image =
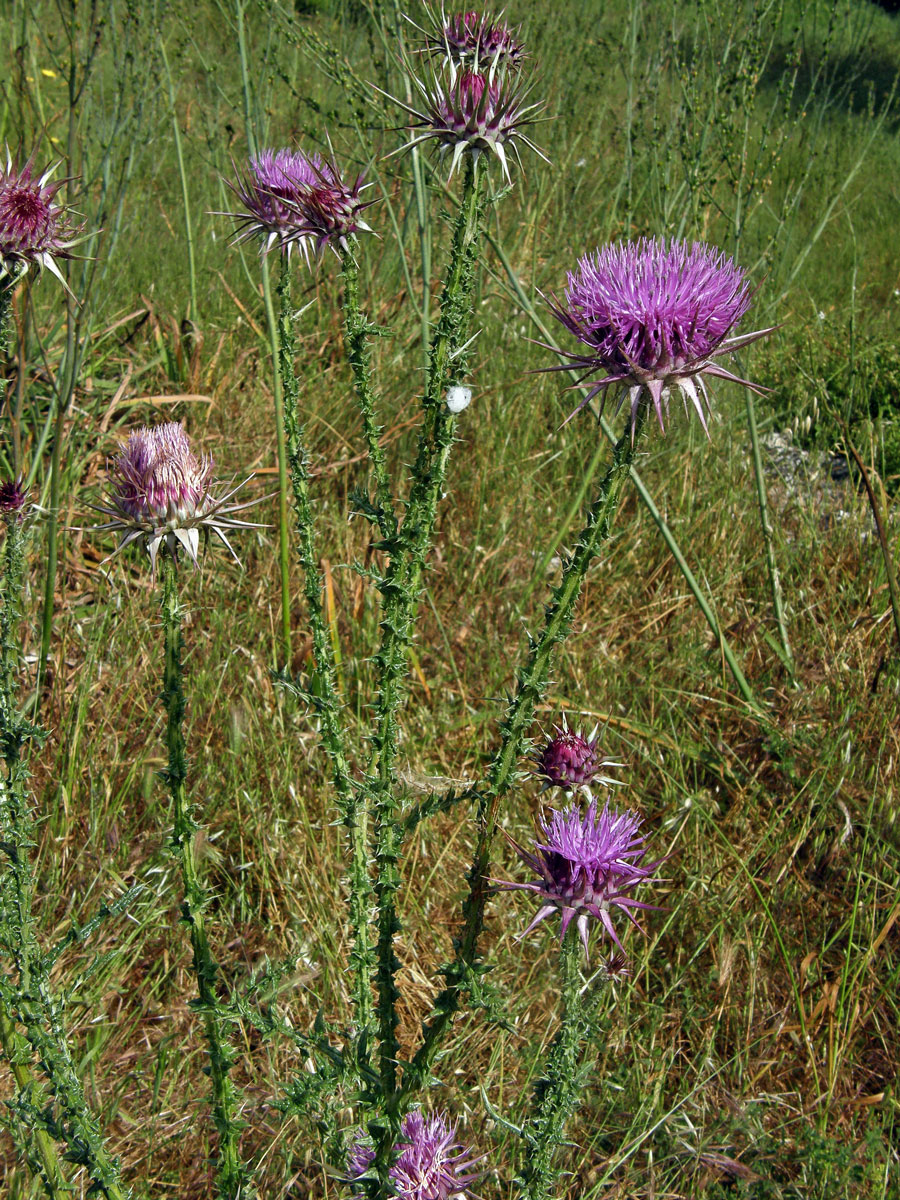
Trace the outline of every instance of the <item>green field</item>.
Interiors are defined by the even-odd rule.
[[[559,1200],[684,1197],[834,1200],[900,1197],[898,804],[900,800],[900,615],[892,609],[888,562],[900,560],[900,140],[900,19],[863,0],[558,0],[511,0],[504,19],[522,28],[542,117],[530,134],[551,164],[524,149],[509,192],[488,207],[468,358],[473,403],[460,417],[411,652],[397,763],[403,809],[482,776],[520,663],[611,451],[590,410],[561,425],[578,400],[542,342],[572,348],[546,307],[582,255],[612,240],[656,235],[713,242],[747,269],[756,295],[741,329],[778,328],[739,354],[737,372],[770,390],[755,400],[762,473],[755,472],[745,389],[717,381],[709,439],[675,399],[665,435],[651,427],[635,463],[651,504],[627,484],[612,539],[592,568],[530,735],[536,741],[567,713],[570,726],[602,728],[663,878],[641,898],[660,906],[626,942],[634,975],[605,990],[588,1052],[587,1081],[560,1154]],[[345,1021],[351,988],[345,843],[314,707],[274,682],[282,666],[272,358],[256,243],[232,244],[232,179],[254,145],[326,150],[373,184],[358,258],[362,310],[390,335],[373,339],[386,457],[395,477],[415,458],[428,321],[434,321],[461,178],[427,150],[414,187],[402,112],[372,89],[402,94],[398,32],[412,46],[417,33],[388,0],[144,0],[9,0],[0,14],[0,137],[14,157],[53,161],[88,235],[66,270],[76,306],[47,272],[16,291],[0,445],[5,475],[26,475],[32,505],[18,697],[49,734],[28,760],[36,819],[34,907],[40,944],[50,947],[135,883],[145,885],[127,909],[69,945],[54,968],[78,1076],[134,1197],[215,1197],[206,1062],[168,808],[159,589],[137,549],[105,563],[114,539],[92,531],[109,461],[135,425],[181,419],[223,479],[245,480],[262,528],[234,535],[241,568],[211,545],[200,572],[182,570],[189,791],[206,831],[194,846],[212,896],[207,913],[223,994],[242,996],[267,961],[289,964],[278,990],[257,998],[300,1030]],[[340,262],[330,252],[310,271],[298,256],[293,285],[300,409],[306,426],[327,624],[356,772],[364,769],[372,723],[380,595],[350,564],[377,565],[384,556],[352,493],[370,486],[366,449],[342,338]],[[467,1143],[487,1154],[483,1200],[512,1200],[534,1075],[559,1023],[558,944],[547,922],[517,943],[534,912],[520,894],[492,896],[482,948],[499,1005],[457,1013],[427,1103],[451,1110]],[[265,1200],[349,1197],[326,1129],[282,1107],[287,1084],[310,1074],[295,1045],[238,1019],[231,1029],[244,1157]],[[474,805],[458,805],[417,827],[399,862],[400,1058],[411,1057],[452,949],[476,837]],[[26,1168],[12,1076],[0,1061],[0,1192],[18,1200],[46,1194]],[[47,668],[39,678],[53,440],[62,452],[59,557]],[[527,842],[543,799],[523,756],[519,783],[502,799],[501,828]],[[314,656],[300,566],[292,557],[291,672],[306,679]],[[497,838],[491,875],[523,878],[513,852]],[[671,548],[688,564],[718,630],[716,637]],[[335,1110],[342,1130],[357,1125],[350,1088]],[[67,1165],[75,1197],[88,1197],[90,1179]],[[770,537],[760,514],[758,480],[765,481]],[[881,542],[859,457],[885,534]]]

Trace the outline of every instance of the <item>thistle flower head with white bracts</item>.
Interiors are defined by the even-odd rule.
[[[258,237],[263,255],[277,245],[286,256],[296,247],[309,262],[310,250],[321,254],[327,246],[347,248],[350,235],[371,230],[360,214],[372,203],[362,200],[363,176],[359,175],[351,186],[345,183],[337,166],[315,153],[308,155],[300,151],[269,149],[251,158],[248,169],[231,186],[241,204],[241,211],[224,214],[238,221],[235,243]]]
[[[449,80],[434,74],[427,83],[414,77],[421,96],[421,108],[417,108],[393,97],[389,97],[412,117],[413,137],[401,149],[406,149],[431,141],[436,142],[441,156],[451,151],[451,177],[465,154],[471,155],[476,161],[483,155],[496,155],[506,179],[510,179],[508,155],[512,153],[521,166],[519,144],[526,146],[546,162],[546,157],[525,132],[534,122],[542,105],[527,102],[527,90],[510,77],[494,77],[489,73],[466,68]]]
[[[71,248],[78,243],[81,227],[72,224],[70,211],[54,199],[65,181],[49,182],[55,167],[48,168],[39,175],[34,172],[34,153],[21,169],[15,165],[7,148],[5,168],[0,168],[0,287],[6,286],[32,264],[51,272],[67,287],[57,261],[72,257]]]
[[[524,46],[519,39],[519,30],[511,28],[502,20],[502,14],[497,17],[476,11],[465,11],[448,16],[443,6],[439,12],[427,8],[430,28],[421,30],[425,38],[421,53],[443,58],[454,81],[459,70],[468,67],[476,71],[486,71],[492,78],[498,70],[518,71],[525,56]]]
[[[620,781],[603,773],[605,768],[618,767],[622,764],[603,758],[598,751],[598,726],[586,737],[580,732],[571,731],[564,713],[561,725],[554,728],[554,732],[535,753],[535,772],[544,782],[544,791],[554,786],[570,790],[582,788],[589,793],[590,784],[617,785]]]
[[[632,426],[645,395],[652,402],[662,429],[672,390],[679,390],[691,404],[708,434],[707,417],[710,407],[706,381],[710,377],[732,380],[761,393],[763,389],[723,368],[716,360],[773,331],[765,329],[735,337],[729,336],[751,305],[752,293],[744,272],[728,255],[704,243],[642,238],[637,241],[610,245],[583,257],[569,277],[564,302],[550,304],[554,315],[588,350],[571,352],[553,348],[569,361],[546,371],[575,369],[584,373],[578,385],[588,390],[576,413],[597,395],[613,389],[629,400]]]
[[[234,504],[230,503],[238,488],[219,496],[213,493],[213,461],[208,455],[195,456],[182,423],[172,422],[133,431],[109,468],[109,490],[105,504],[95,507],[111,519],[96,530],[114,530],[120,534],[119,544],[112,557],[134,542],[142,542],[148,551],[153,569],[161,549],[176,559],[179,547],[184,551],[197,567],[200,531],[215,533],[237,560],[225,531],[259,526],[234,518],[232,514],[256,504],[257,500]]]
[[[405,1116],[401,1124],[402,1139],[394,1147],[397,1157],[388,1171],[398,1196],[404,1200],[448,1200],[471,1195],[470,1185],[482,1178],[483,1172],[471,1169],[485,1156],[475,1156],[457,1140],[455,1124],[442,1112],[426,1116],[416,1109]],[[375,1158],[374,1149],[361,1137],[352,1147],[348,1155],[348,1181],[352,1183],[368,1172]],[[356,1189],[353,1196],[362,1197],[364,1193]]]
[[[535,842],[530,852],[506,834],[507,839],[519,856],[540,878],[527,884],[492,880],[499,889],[531,891],[542,901],[538,913],[520,936],[524,937],[546,918],[558,911],[561,915],[561,942],[574,919],[587,954],[589,924],[592,919],[598,921],[620,950],[624,950],[612,920],[612,911],[619,908],[636,927],[640,928],[633,914],[634,909],[652,909],[656,907],[636,900],[629,894],[636,885],[651,878],[659,862],[644,866],[641,862],[646,853],[643,834],[638,833],[642,818],[630,810],[619,810],[606,803],[600,812],[593,798],[584,813],[575,801],[562,811],[551,810],[548,818],[541,818],[538,831],[544,840]]]

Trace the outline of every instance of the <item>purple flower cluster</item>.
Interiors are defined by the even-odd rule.
[[[425,1116],[416,1109],[406,1115],[401,1125],[402,1140],[394,1148],[397,1155],[389,1173],[396,1188],[396,1195],[404,1200],[449,1200],[469,1194],[469,1185],[480,1179],[483,1173],[471,1169],[484,1156],[474,1156],[456,1138],[456,1126],[442,1112]],[[372,1146],[360,1138],[353,1146],[348,1156],[348,1178],[351,1183],[363,1176],[373,1163],[375,1156]],[[363,1192],[356,1190],[353,1195],[362,1198]]]
[[[175,559],[180,546],[194,564],[198,566],[199,530],[214,532],[236,558],[224,531],[250,527],[250,523],[234,519],[229,514],[248,507],[255,501],[230,506],[234,490],[223,496],[214,496],[211,491],[213,460],[208,456],[196,457],[182,423],[173,422],[135,430],[110,467],[110,490],[106,504],[97,510],[113,518],[99,529],[117,531],[121,536],[115,555],[134,541],[140,540],[146,545],[154,570],[159,549],[164,547]]]
[[[321,256],[326,247],[347,249],[352,235],[371,229],[360,214],[371,204],[362,199],[363,177],[359,175],[351,186],[345,183],[336,164],[325,160],[320,155],[282,149],[263,151],[251,160],[247,170],[232,187],[241,205],[241,211],[228,214],[239,222],[235,241],[259,238],[263,254],[277,245],[288,256],[296,246],[309,263],[310,250]]]
[[[518,75],[525,53],[516,33],[498,19],[471,10],[448,18],[442,9],[440,17],[432,17],[433,28],[425,33],[423,52],[439,59],[426,81],[412,75],[420,94],[419,108],[393,97],[389,97],[412,117],[413,136],[403,149],[434,141],[442,155],[451,152],[450,176],[467,153],[477,161],[482,155],[495,155],[505,176],[509,180],[509,152],[518,160],[520,143],[548,161],[524,131],[533,124],[541,105],[528,102],[529,87]]]
[[[694,407],[705,430],[709,400],[705,377],[719,377],[761,390],[723,368],[716,360],[720,355],[731,353],[772,330],[761,330],[732,339],[728,336],[749,308],[753,296],[743,271],[726,254],[707,244],[644,238],[634,242],[612,244],[582,258],[569,276],[564,303],[550,304],[555,317],[588,349],[573,353],[557,350],[570,362],[548,370],[581,369],[585,377],[602,376],[581,384],[589,389],[578,410],[610,387],[629,397],[632,425],[645,394],[651,399],[662,428],[672,389],[678,389]]]
[[[559,911],[561,915],[561,941],[574,919],[587,954],[589,920],[598,920],[620,950],[624,950],[612,921],[612,910],[618,908],[640,929],[632,910],[656,907],[636,900],[629,894],[636,885],[651,878],[658,863],[642,865],[646,850],[643,836],[638,832],[642,819],[630,810],[618,810],[607,803],[599,812],[596,800],[591,800],[585,812],[574,802],[562,811],[550,810],[549,819],[543,817],[538,828],[543,839],[534,843],[532,852],[527,850],[506,835],[519,857],[539,876],[538,880],[526,883],[493,881],[500,889],[531,891],[542,900],[541,908],[521,936],[525,936],[547,917]]]
[[[76,243],[79,230],[72,223],[67,209],[54,200],[64,181],[49,183],[53,168],[48,168],[39,177],[34,174],[34,155],[18,170],[8,152],[5,169],[0,168],[0,288],[10,278],[15,278],[23,269],[32,264],[48,269],[66,286],[56,261],[71,257],[71,249]]]

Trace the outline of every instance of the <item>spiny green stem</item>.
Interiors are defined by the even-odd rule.
[[[536,707],[546,692],[555,647],[568,635],[585,576],[600,547],[609,539],[624,482],[628,476],[647,414],[646,404],[640,405],[633,430],[627,428],[615,446],[614,455],[572,554],[565,561],[562,578],[545,610],[544,627],[537,641],[533,639],[527,663],[519,670],[516,690],[501,725],[501,743],[494,757],[485,784],[475,790],[478,797],[478,841],[469,877],[469,891],[463,906],[464,929],[457,945],[456,958],[446,974],[447,984],[436,999],[430,1021],[423,1027],[423,1042],[404,1077],[403,1092],[408,1096],[426,1083],[443,1034],[448,1027],[459,1004],[462,987],[477,969],[479,940],[483,928],[488,889],[487,877],[499,800],[512,784]]]
[[[187,768],[183,727],[185,700],[182,681],[181,640],[181,608],[178,597],[176,564],[173,557],[165,555],[162,565],[162,613],[165,643],[165,670],[162,696],[167,716],[166,736],[168,755],[167,781],[173,805],[172,847],[180,865],[184,892],[182,917],[189,930],[199,1000],[192,1003],[202,1014],[208,1049],[214,1123],[218,1134],[217,1172],[219,1200],[235,1200],[246,1193],[243,1189],[247,1179],[238,1154],[239,1127],[234,1114],[235,1100],[229,1072],[234,1060],[225,1039],[216,991],[218,969],[209,944],[205,919],[208,897],[200,876],[195,839],[201,828],[195,821],[186,794]]]
[[[278,483],[279,555],[281,590],[282,640],[285,667],[290,671],[292,659],[289,516],[287,454],[283,404],[283,390],[279,333],[279,322],[276,317],[273,302],[268,257],[262,261],[262,279],[264,300],[273,362],[273,389],[276,431]],[[289,267],[287,256],[282,257],[282,280]]]
[[[21,737],[15,706],[14,678],[19,652],[16,636],[17,604],[23,558],[21,523],[16,515],[7,520],[0,618],[0,732],[4,760],[11,780],[20,773],[19,760]],[[13,1073],[20,1098],[30,1099],[35,1088],[35,1077],[29,1064],[31,1051],[8,1012],[4,999],[0,996],[0,1045]],[[69,1190],[63,1174],[53,1139],[43,1128],[34,1131],[38,1159],[48,1196],[55,1197]],[[0,352],[4,347],[4,322],[11,292],[4,289],[0,294]],[[19,803],[4,804],[3,816],[9,819],[25,800],[22,796]],[[16,902],[16,913],[21,918],[23,906]],[[20,947],[24,939],[10,931]],[[3,902],[3,921],[7,918],[7,904]],[[25,900],[16,886],[17,901]],[[15,830],[15,823],[10,820],[10,829]],[[27,901],[23,908],[28,913]]]
[[[35,1089],[35,1078],[28,1063],[31,1051],[25,1039],[19,1035],[0,998],[0,1044],[5,1058],[10,1065],[15,1080],[19,1098],[32,1100]],[[36,1128],[34,1134],[37,1150],[37,1161],[32,1169],[39,1169],[48,1196],[52,1200],[73,1195],[73,1189],[67,1184],[60,1165],[55,1144],[51,1136],[44,1129]]]
[[[376,418],[376,405],[372,382],[371,357],[369,336],[373,328],[362,314],[359,299],[359,273],[354,254],[357,248],[356,239],[341,252],[344,286],[345,345],[354,380],[356,395],[363,422],[364,433],[372,470],[375,478],[377,523],[383,536],[388,539],[396,532],[397,523],[383,449],[380,443],[381,429]]]
[[[582,1056],[590,1025],[580,991],[579,955],[580,943],[574,922],[564,936],[560,952],[560,971],[564,1008],[560,1028],[548,1055],[543,1076],[535,1086],[531,1117],[522,1132],[525,1145],[523,1168],[517,1180],[520,1200],[549,1200],[556,1195],[560,1172],[553,1164],[555,1153],[564,1139],[566,1123],[577,1105],[584,1070]]]
[[[375,1025],[370,981],[374,963],[368,928],[371,903],[371,885],[368,866],[368,810],[352,776],[345,749],[333,651],[325,617],[306,454],[298,409],[298,387],[294,367],[295,345],[290,298],[290,276],[284,265],[279,282],[280,310],[278,340],[286,444],[297,527],[298,553],[304,576],[304,588],[313,642],[314,662],[311,699],[321,719],[323,743],[331,763],[332,777],[350,843],[351,859],[350,882],[350,917],[354,943],[351,959],[354,975],[354,1004],[361,1059],[365,1064],[368,1056],[364,1048]]]
[[[62,1118],[56,1124],[56,1137],[67,1142],[71,1159],[84,1166],[97,1191],[110,1200],[126,1200],[127,1192],[121,1185],[118,1164],[106,1154],[99,1127],[87,1104],[81,1083],[70,1055],[58,999],[52,991],[36,937],[32,908],[34,887],[30,851],[34,843],[34,826],[27,789],[28,771],[22,756],[23,745],[37,732],[16,708],[15,677],[20,649],[17,636],[19,599],[24,562],[23,529],[17,514],[7,517],[0,610],[0,747],[6,770],[0,774],[0,840],[5,861],[0,880],[0,946],[15,968],[17,979],[0,976],[0,1040],[20,1089],[29,1100],[33,1079],[16,1022],[22,1024],[29,1047],[50,1082]],[[50,1130],[36,1129],[36,1141],[46,1183],[66,1188]]]
[[[378,995],[379,1069],[389,1122],[375,1154],[380,1179],[386,1183],[391,1150],[403,1113],[394,1101],[397,1090],[397,992],[395,978],[398,963],[392,945],[400,926],[396,914],[396,895],[400,881],[397,865],[400,839],[396,826],[398,811],[394,774],[399,729],[397,715],[405,693],[407,652],[412,640],[425,557],[431,541],[453,439],[455,420],[444,402],[444,394],[460,355],[469,325],[480,225],[480,208],[475,161],[468,157],[461,201],[454,229],[449,265],[442,293],[440,316],[431,347],[428,376],[423,401],[424,417],[407,509],[401,529],[393,540],[391,561],[380,587],[383,596],[382,641],[375,661],[380,694],[376,705],[373,765],[368,776],[374,799],[378,950],[377,991]],[[455,369],[462,373],[465,365],[459,360]]]

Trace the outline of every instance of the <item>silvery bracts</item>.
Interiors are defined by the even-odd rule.
[[[207,892],[201,880],[196,855],[196,837],[201,828],[194,819],[186,794],[186,758],[183,725],[185,702],[182,681],[181,642],[181,610],[177,588],[177,565],[173,556],[166,554],[162,562],[162,613],[165,643],[165,668],[162,698],[166,709],[168,764],[166,775],[173,806],[172,848],[179,862],[183,886],[182,919],[189,929],[194,974],[197,982],[198,997],[191,1005],[202,1014],[209,1056],[209,1073],[212,1090],[212,1114],[218,1137],[218,1149],[216,1157],[217,1195],[223,1200],[249,1195],[245,1188],[247,1175],[239,1160],[238,1145],[240,1126],[235,1116],[235,1096],[229,1073],[234,1060],[224,1034],[224,1022],[216,992],[218,969],[210,947],[206,927]]]
[[[364,434],[375,483],[374,515],[383,538],[390,538],[397,532],[397,522],[384,453],[380,440],[382,432],[377,420],[372,378],[369,335],[378,331],[377,326],[370,325],[360,309],[358,268],[354,255],[358,246],[354,237],[347,248],[341,250],[342,274],[344,282],[344,310],[345,347],[353,375],[358,405],[363,421]]]
[[[560,1169],[554,1166],[554,1156],[564,1139],[566,1123],[576,1108],[584,1076],[583,1050],[590,1028],[590,1020],[580,992],[579,956],[580,948],[577,930],[573,922],[564,937],[560,952],[560,971],[564,1010],[559,1030],[547,1057],[544,1073],[535,1085],[531,1116],[521,1131],[524,1144],[523,1167],[515,1182],[522,1189],[518,1193],[520,1200],[549,1200],[556,1195]]]
[[[459,357],[468,331],[478,246],[480,211],[476,167],[469,158],[453,236],[449,264],[440,304],[440,315],[430,349],[428,377],[423,402],[423,421],[410,493],[402,526],[388,547],[392,558],[379,586],[383,596],[382,638],[376,661],[379,692],[375,715],[374,755],[369,780],[374,800],[377,873],[376,896],[378,915],[378,1013],[380,1044],[380,1072],[386,1100],[396,1092],[396,961],[392,941],[398,929],[395,900],[399,879],[397,864],[400,838],[396,826],[399,804],[394,773],[398,735],[397,714],[405,694],[408,649],[412,641],[416,611],[421,592],[421,571],[431,540],[453,439],[455,420],[443,400],[453,372],[465,369]]]
[[[24,563],[23,530],[19,512],[7,514],[0,610],[0,744],[6,772],[0,783],[0,849],[3,859],[0,881],[0,951],[13,970],[0,976],[0,1042],[17,1084],[17,1103],[27,1124],[34,1130],[35,1152],[31,1165],[40,1172],[49,1196],[69,1194],[53,1139],[68,1143],[68,1157],[84,1166],[98,1193],[110,1200],[124,1200],[129,1193],[121,1186],[118,1164],[107,1155],[96,1119],[90,1111],[69,1052],[59,1002],[50,987],[49,966],[36,940],[32,910],[34,883],[30,858],[35,833],[27,789],[28,771],[22,756],[23,747],[39,733],[22,715],[16,704],[15,677],[20,650],[17,634],[19,597]],[[34,1055],[53,1090],[56,1112],[41,1111],[36,1102],[40,1097],[30,1065]]]
[[[593,559],[610,536],[623,485],[630,470],[648,412],[645,402],[616,444],[613,457],[573,552],[564,561],[562,578],[545,609],[544,626],[538,639],[530,638],[530,652],[526,664],[519,670],[516,690],[501,725],[501,741],[484,784],[471,790],[477,801],[478,839],[469,878],[469,891],[463,906],[464,926],[454,961],[446,972],[447,983],[434,1002],[433,1015],[423,1028],[423,1043],[412,1062],[402,1088],[409,1096],[426,1082],[442,1036],[459,1005],[462,989],[478,972],[478,945],[484,922],[484,912],[489,890],[487,876],[499,800],[512,784],[537,704],[546,692],[555,647],[568,635],[582,584]]]
[[[351,958],[354,975],[354,1002],[359,1053],[363,1064],[367,1058],[366,1044],[375,1025],[370,982],[374,960],[369,938],[371,884],[368,871],[368,813],[352,775],[346,753],[333,651],[325,620],[306,453],[298,409],[298,386],[294,367],[295,345],[290,298],[290,276],[285,266],[279,281],[280,310],[278,336],[287,455],[295,510],[299,559],[303,570],[305,595],[312,637],[315,663],[311,673],[312,686],[307,697],[321,719],[321,736],[331,764],[333,782],[350,843],[351,855],[350,888],[350,916],[354,940]]]

